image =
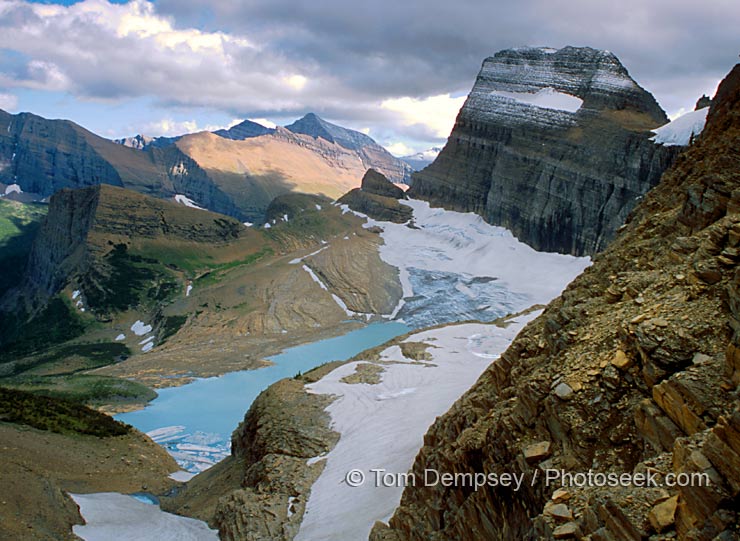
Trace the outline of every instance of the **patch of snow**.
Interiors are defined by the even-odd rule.
[[[302,267],[310,276],[314,282],[316,282],[323,290],[328,291],[327,287],[315,273],[311,268],[304,264]]]
[[[315,457],[309,458],[306,462],[307,465],[312,465],[326,459],[326,453],[321,454]]]
[[[174,196],[174,200],[178,203],[182,204],[188,207],[202,210],[206,210],[195,202],[191,199],[184,195],[178,194]]]
[[[349,237],[348,236],[344,236],[343,239],[344,240],[349,240]]]
[[[189,297],[191,292],[193,288],[192,283],[188,283],[187,287],[186,288],[186,297]]]
[[[681,116],[659,128],[652,130],[655,135],[650,139],[656,143],[667,146],[687,146],[691,141],[692,137],[698,136],[703,130],[709,108],[707,107],[696,111],[692,111]]]
[[[150,351],[154,346],[154,343],[152,342],[147,342],[141,349],[141,351],[145,353]]]
[[[290,261],[289,264],[296,264],[300,263],[305,259],[313,256],[315,255],[330,247],[327,245],[305,256],[298,258],[296,258]]]
[[[322,206],[318,204],[315,204],[316,211],[317,210],[319,211],[322,210]]]
[[[176,481],[181,482],[187,482],[191,480],[196,474],[191,472],[183,471],[185,470],[180,470],[169,475],[168,477]]]
[[[154,340],[155,337],[154,336],[150,336],[139,342],[139,345],[144,345]]]
[[[117,341],[121,341],[125,339],[125,334],[121,333],[114,339]]]
[[[142,336],[152,331],[152,326],[146,324],[140,320],[137,320],[131,327],[131,331],[135,333],[138,336]]]
[[[284,214],[283,217],[283,221],[288,222],[289,220],[289,216],[286,214]]]
[[[20,185],[14,183],[7,186],[6,187],[5,191],[5,195],[8,195],[15,192],[19,194],[23,193],[22,189],[21,189]]]
[[[268,222],[269,223],[265,223],[264,226],[265,229],[269,229],[271,228],[271,224]]]
[[[254,224],[251,222],[243,222],[243,225],[246,227],[252,227]]]
[[[541,312],[515,318],[505,329],[494,325],[474,324],[454,325],[414,334],[407,341],[424,342],[434,346],[428,349],[433,359],[429,362],[412,361],[403,356],[398,346],[387,348],[381,355],[381,360],[388,360],[378,384],[348,384],[340,380],[354,372],[359,361],[340,366],[316,382],[307,386],[310,392],[338,397],[325,409],[331,415],[332,429],[340,433],[339,441],[327,455],[324,469],[312,487],[301,526],[295,541],[322,539],[366,539],[375,521],[388,521],[400,502],[403,487],[375,486],[373,469],[382,468],[391,473],[405,473],[410,470],[416,455],[423,444],[423,436],[436,417],[446,412],[459,397],[473,385],[480,375],[490,364],[490,358],[503,352],[522,328]],[[361,486],[353,487],[346,483],[345,477],[353,468],[362,471],[366,480]],[[468,344],[473,335],[479,338],[475,352],[469,351]],[[485,358],[474,353],[484,352]]]
[[[75,300],[79,297],[81,293],[80,290],[75,290],[72,295],[72,299]]]
[[[289,518],[293,516],[294,514],[293,505],[297,498],[294,496],[289,496],[288,498],[287,511],[287,517]]]
[[[551,109],[570,112],[573,113],[579,110],[584,101],[575,96],[566,93],[560,92],[551,87],[547,87],[535,92],[511,92],[499,90],[495,90],[491,92],[492,95],[513,100],[517,102],[532,105],[541,108]]]
[[[98,493],[96,494],[69,494],[77,505],[86,525],[73,525],[73,533],[86,541],[109,541],[113,539],[121,541],[131,540],[144,541],[218,541],[218,531],[210,529],[205,522],[164,512],[156,505],[144,503],[130,496],[117,493]]]

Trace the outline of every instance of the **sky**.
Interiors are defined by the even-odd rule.
[[[229,126],[248,118],[270,126],[287,124],[311,111],[330,121],[368,134],[398,156],[443,144],[485,58],[502,49],[518,46],[589,46],[614,52],[641,86],[650,91],[671,117],[691,109],[699,96],[713,93],[719,81],[738,60],[740,48],[740,3],[736,0],[623,0],[619,2],[592,0],[402,0],[351,1],[347,0],[147,0],[114,1],[104,0],[58,1],[0,0],[0,108],[12,112],[29,111],[47,118],[68,118],[105,137],[174,135]]]

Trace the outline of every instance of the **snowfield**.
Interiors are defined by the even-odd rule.
[[[217,531],[210,529],[205,522],[164,512],[158,506],[144,503],[130,496],[114,493],[99,493],[97,494],[69,494],[79,507],[86,524],[73,526],[73,533],[86,541],[215,541],[219,539]]]
[[[558,295],[568,283],[590,265],[590,258],[539,252],[518,240],[505,228],[490,225],[475,213],[463,213],[430,207],[429,203],[413,199],[400,202],[413,208],[415,230],[404,225],[368,219],[365,227],[380,226],[384,243],[380,248],[380,256],[387,263],[399,269],[404,299],[426,293],[411,282],[414,270],[459,275],[462,285],[476,278],[480,281],[490,279],[497,289],[504,288],[517,298],[507,309],[513,314],[535,304],[545,304]],[[407,301],[402,299],[391,317],[396,317]],[[477,299],[470,299],[470,304],[475,304]]]
[[[656,143],[668,146],[685,146],[689,144],[692,137],[700,134],[704,127],[709,109],[708,107],[696,111],[692,111],[681,116],[659,128],[652,130],[655,135],[650,139]]]
[[[309,385],[310,392],[338,397],[326,410],[331,416],[332,428],[341,434],[339,442],[325,457],[316,457],[308,462],[326,459],[326,467],[312,488],[297,541],[366,539],[376,520],[387,521],[399,504],[403,486],[375,486],[373,469],[382,469],[395,474],[409,471],[422,444],[424,435],[437,416],[444,414],[460,396],[472,386],[481,374],[508,346],[520,330],[541,312],[518,317],[505,328],[493,325],[477,324],[454,325],[411,335],[406,342],[427,342],[432,361],[413,361],[404,357],[399,346],[388,347],[381,355],[382,360],[393,364],[384,365],[381,383],[375,385],[342,383],[341,379],[355,372],[355,367],[364,361],[353,362],[339,367],[314,384]],[[356,469],[364,473],[365,481],[361,486],[351,487],[345,480],[347,473]]]

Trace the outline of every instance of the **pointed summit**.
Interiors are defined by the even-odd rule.
[[[232,128],[217,130],[213,132],[214,134],[227,139],[236,140],[243,140],[252,137],[256,137],[267,134],[273,133],[275,130],[264,126],[261,124],[248,120],[244,120],[244,121],[231,127]]]
[[[358,150],[364,147],[377,144],[372,138],[360,132],[342,127],[331,123],[321,118],[314,113],[309,113],[285,128],[294,133],[308,135],[315,138],[322,138],[330,142],[336,143],[346,148],[353,150]]]

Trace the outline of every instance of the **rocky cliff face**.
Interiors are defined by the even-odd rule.
[[[39,306],[52,295],[64,287],[71,275],[86,272],[92,263],[112,250],[110,239],[129,239],[133,238],[166,239],[171,242],[186,241],[209,243],[223,242],[239,237],[245,227],[239,222],[226,216],[190,208],[107,185],[98,185],[89,188],[74,190],[64,189],[52,196],[48,213],[33,244],[22,283],[3,303],[7,309],[20,308],[14,305],[19,297]]]
[[[509,228],[517,237],[537,249],[582,255],[598,252],[606,246],[639,198],[652,188],[679,151],[649,142],[650,130],[668,122],[665,115],[652,96],[639,86],[612,53],[586,48],[567,47],[562,49],[528,48],[504,50],[486,59],[444,149],[430,166],[414,174],[411,195],[448,208],[476,212],[491,223]]]
[[[738,540],[738,498],[740,494],[740,353],[740,152],[740,64],[721,85],[713,101],[704,132],[639,205],[614,242],[514,342],[456,405],[430,428],[412,471],[421,476],[425,467],[452,473],[518,473],[526,477],[520,492],[505,488],[408,487],[388,528],[378,523],[371,538],[376,540],[559,539],[628,540],[653,539]],[[658,488],[579,486],[561,487],[562,479],[544,483],[548,469],[576,473],[655,474]],[[676,487],[665,483],[668,475],[693,474],[688,486]]]

